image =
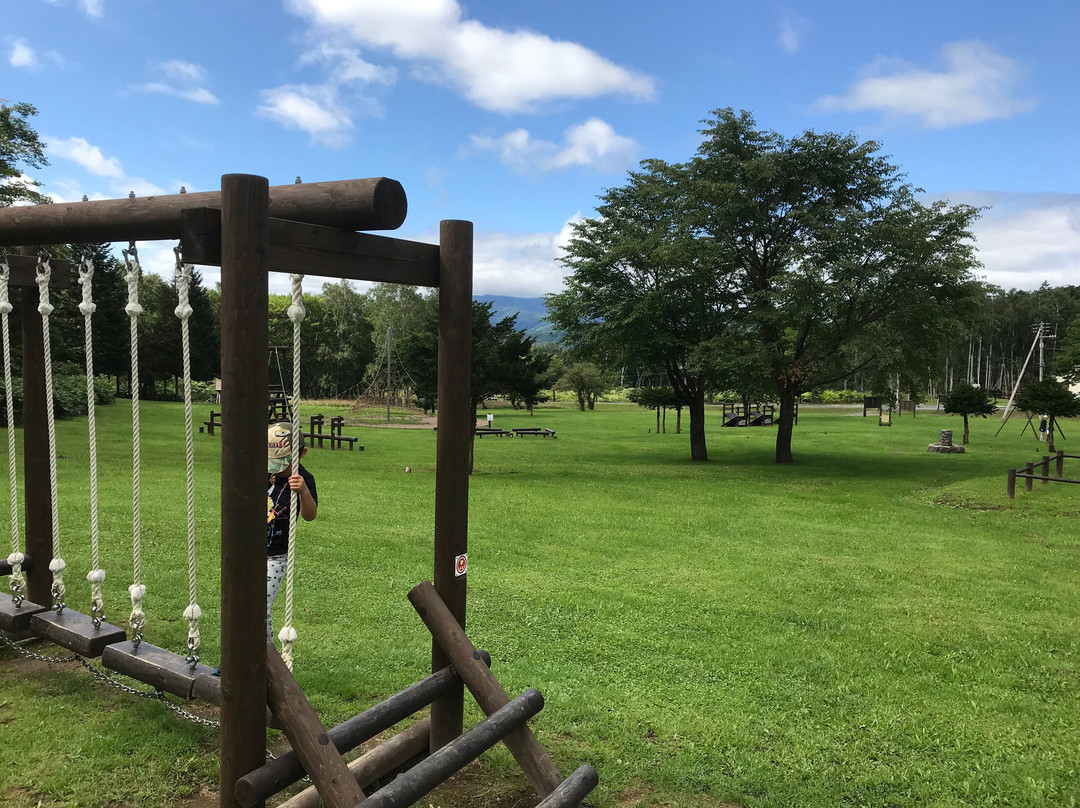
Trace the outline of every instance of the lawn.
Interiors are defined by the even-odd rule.
[[[1000,420],[972,419],[971,445],[963,456],[926,453],[942,427],[962,431],[961,419],[922,411],[884,428],[855,408],[804,408],[794,435],[794,465],[773,464],[774,428],[722,429],[711,412],[708,463],[689,462],[688,434],[655,434],[655,416],[631,404],[599,404],[597,410],[494,411],[496,427],[539,426],[555,429],[559,438],[485,438],[476,442],[471,492],[468,632],[511,695],[536,686],[548,704],[531,724],[564,774],[591,761],[602,779],[588,803],[596,808],[647,806],[1074,806],[1079,795],[1077,698],[1080,694],[1080,508],[1072,485],[1051,484],[1005,499],[1005,471],[1041,456],[1042,448],[1015,418],[995,437]],[[433,430],[355,427],[365,452],[313,450],[305,464],[319,480],[320,518],[301,526],[297,589],[297,677],[326,724],[334,724],[425,676],[431,640],[404,595],[431,572],[435,440]],[[0,803],[9,806],[189,805],[213,792],[217,767],[217,730],[185,722],[159,704],[99,684],[80,666],[31,664],[0,648]],[[179,649],[185,638],[186,572],[182,409],[177,404],[143,404],[143,535],[149,642]],[[129,609],[131,489],[130,408],[120,401],[99,413],[103,549],[110,619],[122,623]],[[62,543],[70,605],[84,610],[89,566],[86,422],[58,423]],[[196,435],[204,662],[217,658],[219,436]],[[497,747],[454,786],[421,801],[435,806],[535,804],[525,780],[506,750]],[[1066,461],[1066,476],[1080,477],[1080,461]],[[1066,437],[1080,441],[1079,422],[1069,422]]]

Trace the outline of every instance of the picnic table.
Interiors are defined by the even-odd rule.
[[[556,434],[554,430],[548,428],[531,427],[527,428],[514,428],[513,431],[516,436],[525,436],[530,435],[544,437],[550,437],[555,438]]]

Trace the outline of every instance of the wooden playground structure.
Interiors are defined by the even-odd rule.
[[[307,773],[324,803],[339,808],[410,805],[502,739],[548,808],[578,805],[597,783],[596,770],[585,764],[565,780],[525,723],[543,706],[543,697],[531,689],[512,701],[489,670],[490,659],[465,636],[470,446],[473,436],[470,390],[472,303],[472,223],[441,221],[438,246],[358,232],[395,229],[403,223],[408,203],[400,183],[381,178],[270,187],[266,178],[243,174],[223,175],[220,191],[0,209],[0,247],[21,247],[21,255],[9,255],[11,286],[34,286],[33,271],[41,245],[178,239],[184,263],[221,266],[221,380],[223,385],[221,448],[221,678],[205,666],[145,643],[127,649],[124,630],[55,604],[50,588],[51,532],[55,503],[49,481],[50,446],[42,419],[50,405],[42,379],[45,359],[41,318],[22,317],[26,579],[26,601],[0,594],[0,631],[41,636],[85,657],[103,656],[105,666],[185,698],[199,698],[220,706],[220,805],[254,807]],[[432,582],[421,582],[408,596],[432,636],[432,676],[330,730],[323,727],[273,644],[266,643],[266,474],[263,455],[267,411],[268,273],[272,271],[439,287],[438,421]],[[348,767],[340,755],[429,705],[430,715]],[[284,729],[293,751],[267,763],[265,747],[267,720]],[[371,795],[362,791],[373,771],[393,772],[418,758],[416,764]],[[487,719],[463,732],[464,690],[468,687]],[[23,309],[36,305],[24,290]]]

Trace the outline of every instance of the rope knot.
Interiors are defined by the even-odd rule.
[[[199,620],[201,617],[201,608],[196,604],[190,604],[185,610],[183,614],[184,619],[190,620]]]
[[[8,556],[7,559],[8,564],[12,566],[20,565],[24,562],[25,558],[24,554],[20,552],[14,552]]]
[[[54,558],[50,563],[49,567],[50,571],[57,573],[63,571],[66,567],[66,562],[61,558]]]
[[[106,576],[105,570],[101,569],[96,569],[89,572],[86,577],[87,581],[93,584],[100,584],[104,583]]]
[[[193,315],[193,309],[190,305],[185,303],[177,306],[174,310],[175,316],[182,320],[187,320]]]

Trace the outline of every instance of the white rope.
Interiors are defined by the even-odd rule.
[[[187,538],[189,593],[189,604],[183,614],[189,625],[187,646],[188,650],[187,661],[193,669],[199,659],[200,640],[199,622],[201,611],[196,598],[195,488],[192,399],[189,323],[193,310],[189,302],[189,291],[192,281],[193,265],[182,262],[179,248],[174,248],[176,263],[176,278],[178,294],[178,304],[174,312],[180,320],[183,362],[187,488]]]
[[[55,418],[54,414],[52,364],[49,315],[54,311],[49,299],[49,284],[51,276],[51,266],[49,257],[39,253],[36,271],[36,282],[39,288],[39,303],[38,310],[42,317],[46,404],[49,460],[51,512],[52,558],[50,569],[53,574],[53,581],[51,590],[54,610],[60,615],[65,607],[65,586],[63,580],[63,570],[66,565],[60,554],[59,516],[57,490],[57,477],[55,439]]]
[[[6,423],[8,454],[12,551],[7,560],[12,569],[9,580],[13,603],[18,608],[24,600],[25,580],[22,570],[22,563],[26,559],[20,548],[21,544],[18,515],[17,472],[14,423],[9,316],[13,308],[9,300],[10,267],[5,254],[0,254],[0,327],[2,327]]]
[[[132,645],[137,649],[142,640],[142,632],[146,622],[146,616],[143,610],[143,599],[147,590],[141,582],[140,458],[139,387],[138,318],[143,312],[138,296],[141,271],[135,242],[129,242],[129,247],[122,252],[128,271],[125,276],[128,289],[128,303],[125,309],[130,319],[132,427],[133,431],[133,528],[132,532],[133,554],[133,583],[129,586],[132,608],[129,623],[132,633]]]
[[[306,314],[303,304],[302,293],[303,275],[291,274],[292,301],[287,313],[293,325],[293,380],[291,462],[293,473],[298,473],[301,436],[299,408],[300,400],[300,368],[301,324]],[[284,624],[278,636],[282,644],[281,656],[291,671],[293,663],[292,649],[298,635],[292,625],[296,542],[296,530],[299,507],[299,498],[296,490],[291,490],[289,536],[286,573],[286,607]]]
[[[92,316],[96,309],[92,296],[92,282],[94,267],[90,252],[83,252],[79,275],[79,282],[82,288],[82,301],[78,307],[84,318],[86,382],[90,463],[91,571],[86,575],[91,587],[91,605],[90,616],[95,627],[99,627],[104,619],[103,584],[106,575],[99,562],[98,476],[96,433],[96,397],[94,383]]]

